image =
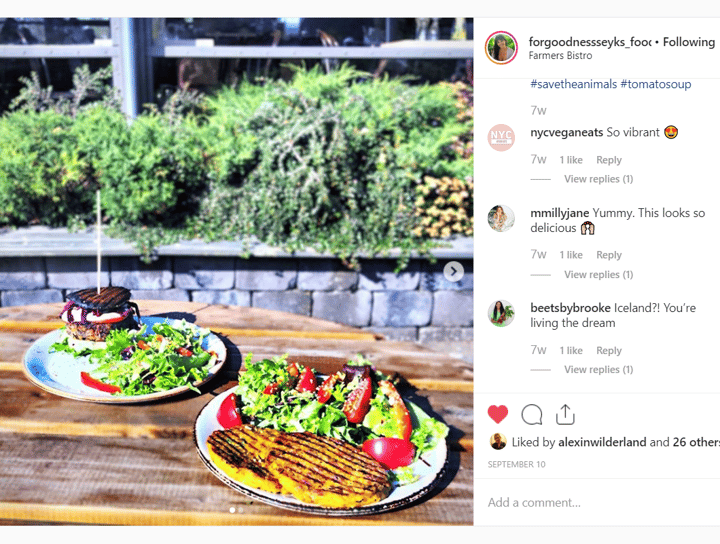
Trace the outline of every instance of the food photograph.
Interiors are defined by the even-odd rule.
[[[0,49],[6,93],[0,96],[0,412],[0,525],[227,526],[471,526],[473,522],[473,20],[469,18],[33,18],[0,18]],[[118,56],[135,75],[132,85],[111,75]]]

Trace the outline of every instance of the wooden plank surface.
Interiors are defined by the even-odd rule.
[[[43,432],[49,434],[112,436],[143,436],[149,438],[178,437],[190,436],[195,418],[202,408],[216,395],[236,385],[236,375],[229,373],[222,374],[201,388],[201,395],[190,392],[161,404],[147,404],[142,407],[84,403],[57,396],[38,388],[25,379],[20,371],[0,371],[0,433],[14,432],[25,433]],[[414,402],[424,410],[449,425],[452,429],[448,440],[452,448],[472,448],[473,430],[473,394],[454,391],[432,391],[408,387],[400,390],[404,397]]]
[[[356,518],[328,518],[283,510],[257,502],[227,487],[210,473],[199,460],[191,438],[155,440],[136,438],[76,437],[0,434],[0,516],[37,520],[97,523],[99,515],[105,523],[157,524],[198,523],[203,524],[223,522],[241,524],[331,524],[360,523],[367,525],[444,523],[449,524],[470,524],[472,520],[472,500],[468,490],[472,490],[472,453],[450,452],[448,473],[427,499],[409,508],[386,514]],[[82,507],[93,506],[83,513]],[[55,505],[64,505],[60,511]]]
[[[373,338],[246,335],[234,329],[247,328],[348,334],[358,329],[301,316],[261,310],[192,303],[142,301],[142,314],[165,313],[175,317],[187,316],[204,327],[227,330],[228,336],[221,336],[228,347],[229,361],[222,373],[202,387],[200,396],[191,392],[160,403],[126,406],[85,403],[55,396],[32,385],[22,374],[22,355],[42,333],[0,329],[0,523],[100,523],[146,525],[236,524],[273,525],[359,525],[472,524],[473,394],[472,365],[413,343],[378,341]],[[251,352],[253,360],[288,353],[290,357],[326,374],[335,371],[347,360],[359,353],[369,358],[381,372],[400,375],[403,395],[449,425],[450,470],[438,490],[419,504],[393,513],[357,518],[330,518],[290,512],[252,501],[222,484],[204,467],[195,450],[192,435],[193,421],[206,402],[234,385],[244,357]],[[53,322],[62,304],[0,309],[0,320]]]

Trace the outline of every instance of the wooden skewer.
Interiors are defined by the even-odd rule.
[[[101,194],[99,188],[96,193],[97,222],[97,227],[96,225],[97,233],[97,294],[99,295],[101,291]]]

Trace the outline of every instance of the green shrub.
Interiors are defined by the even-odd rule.
[[[276,82],[260,89],[243,83],[237,91],[226,89],[209,101],[207,126],[217,134],[230,134],[234,146],[214,147],[215,183],[200,211],[196,231],[207,240],[254,236],[264,242],[294,251],[309,247],[356,262],[358,253],[383,253],[398,247],[406,259],[412,250],[427,248],[425,232],[419,237],[414,231],[421,221],[414,212],[415,188],[427,171],[454,174],[455,170],[444,165],[459,162],[450,145],[468,127],[457,121],[452,89],[435,86],[410,87],[400,81],[376,80],[358,84],[353,82],[361,73],[346,67],[326,75],[316,70],[298,72],[291,83]]]
[[[80,224],[94,217],[95,192],[98,187],[98,161],[105,150],[115,147],[127,128],[125,119],[118,109],[117,93],[103,82],[112,75],[109,68],[92,73],[83,65],[73,77],[75,86],[69,97],[52,98],[51,88],[42,89],[35,74],[30,78],[24,78],[25,86],[12,105],[17,110],[0,117],[0,191],[0,224],[17,226],[38,223],[53,226],[60,226]]]
[[[102,189],[102,203],[104,211],[113,222],[134,225],[175,227],[184,226],[189,218],[196,213],[199,201],[205,196],[207,180],[203,150],[199,143],[193,119],[184,120],[174,125],[169,124],[161,114],[154,113],[138,117],[125,132],[125,137],[102,152],[98,162],[99,178]]]
[[[80,154],[70,118],[52,111],[15,113],[0,118],[0,149],[4,150],[0,156],[0,224],[11,225],[36,224],[40,223],[52,226],[62,226],[67,224],[69,218],[83,215],[92,210],[91,203],[94,199],[92,178],[87,175],[87,163]]]
[[[102,189],[103,215],[111,234],[133,242],[148,258],[158,245],[188,238],[238,241],[246,246],[251,239],[292,250],[308,248],[333,253],[353,264],[360,254],[385,254],[392,249],[400,249],[402,266],[412,251],[426,253],[435,243],[432,233],[448,231],[427,224],[427,210],[439,207],[427,198],[443,198],[446,216],[458,200],[464,214],[450,232],[469,233],[467,212],[472,210],[472,91],[457,85],[411,85],[405,80],[375,79],[346,65],[330,73],[296,68],[294,80],[254,85],[246,81],[207,97],[183,91],[170,99],[160,112],[154,106],[129,123],[118,109],[115,99],[103,82],[108,73],[91,74],[85,68],[76,74],[77,89],[68,100],[56,101],[31,78],[15,104],[19,109],[0,118],[0,145],[6,151],[0,158],[0,224],[20,225],[38,222],[55,226],[93,220],[94,190]],[[429,184],[441,180],[423,194],[427,199],[419,206],[417,193]],[[445,193],[456,189],[463,197]]]

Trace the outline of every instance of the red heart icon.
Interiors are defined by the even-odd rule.
[[[503,405],[497,406],[493,405],[488,408],[488,414],[496,423],[500,423],[508,414],[508,408]]]

